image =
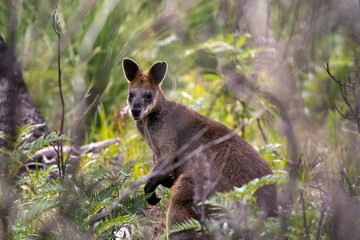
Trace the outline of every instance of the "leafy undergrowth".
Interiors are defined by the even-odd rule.
[[[156,191],[163,200],[156,206],[148,207],[141,183],[133,187],[141,177],[147,174],[149,165],[146,161],[132,160],[121,158],[125,145],[132,145],[131,140],[121,144],[122,136],[115,144],[96,153],[84,153],[78,160],[80,164],[75,174],[70,174],[65,178],[57,178],[57,168],[54,164],[40,169],[26,169],[20,176],[12,171],[5,172],[6,176],[1,183],[1,210],[6,216],[9,237],[15,239],[36,239],[40,238],[53,239],[155,239],[166,238],[166,210],[171,196],[169,189],[160,186]],[[243,186],[224,193],[219,193],[194,207],[200,211],[203,204],[214,206],[216,211],[211,217],[199,220],[189,219],[172,227],[169,233],[195,228],[199,235],[205,235],[210,239],[273,239],[279,237],[295,239],[310,238],[310,239],[325,238],[329,234],[333,212],[325,208],[324,201],[318,201],[317,191],[300,184],[295,188],[301,191],[294,195],[299,203],[287,209],[280,208],[278,218],[265,218],[262,210],[256,207],[254,194],[257,189],[267,184],[278,184],[280,203],[284,195],[284,190],[289,183],[287,173],[282,170],[286,160],[277,159],[278,144],[272,144],[260,148],[259,153],[270,161],[274,169],[278,169],[273,175],[254,180]],[[58,136],[55,132],[30,143],[18,140],[14,141],[15,150],[2,152],[2,157],[8,156],[10,160],[8,166],[21,165],[31,158],[31,153],[60,139],[68,141],[68,137]],[[20,127],[18,136],[23,137],[33,126]],[[359,202],[353,203],[359,207]],[[284,228],[284,219],[287,220]]]
[[[57,165],[46,166],[41,169],[30,169],[22,165],[32,157],[34,152],[46,146],[51,145],[54,141],[68,139],[58,135],[54,132],[31,143],[24,142],[22,138],[34,128],[34,126],[27,126],[19,129],[19,138],[14,143],[13,151],[3,150],[2,160],[8,159],[8,171],[3,173],[0,191],[1,197],[1,211],[6,217],[8,227],[7,232],[8,237],[16,239],[31,239],[43,237],[48,237],[58,239],[84,239],[88,236],[97,239],[114,239],[122,235],[130,234],[140,225],[150,221],[143,212],[147,209],[146,196],[136,188],[130,188],[131,180],[134,180],[133,174],[135,166],[142,167],[137,160],[120,163],[111,168],[103,168],[98,162],[103,156],[109,153],[109,148],[97,153],[91,153],[85,154],[78,160],[81,164],[77,172],[64,178],[57,178]],[[22,174],[16,173],[13,166],[21,166],[25,169]]]

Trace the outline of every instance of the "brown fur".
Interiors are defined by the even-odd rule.
[[[136,121],[136,126],[142,136],[146,141],[152,152],[154,157],[153,173],[157,173],[148,179],[144,189],[146,193],[154,192],[159,183],[171,188],[172,195],[167,216],[167,224],[168,228],[189,218],[197,218],[192,206],[198,202],[218,192],[230,191],[235,186],[239,187],[252,180],[272,173],[269,165],[259,155],[252,146],[230,129],[220,123],[203,116],[181,104],[166,98],[161,89],[160,85],[166,73],[167,67],[166,63],[162,62],[155,63],[151,68],[148,75],[144,75],[131,59],[124,59],[123,64],[125,75],[129,82],[129,94],[133,93],[128,100],[131,114]],[[256,193],[259,205],[264,207],[270,216],[276,215],[277,206],[276,185],[269,185],[259,189]],[[192,230],[169,235],[169,239],[194,239],[196,235]],[[159,200],[154,193],[148,203],[156,204]],[[153,97],[151,102],[147,102],[146,97],[150,92]]]

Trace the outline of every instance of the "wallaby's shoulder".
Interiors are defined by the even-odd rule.
[[[202,116],[187,106],[183,104],[176,101],[167,99],[166,103],[164,105],[165,110],[164,108],[163,115],[164,113],[165,117],[172,120],[171,122],[179,123],[183,123],[194,124],[197,122],[201,122],[202,120],[201,121]]]

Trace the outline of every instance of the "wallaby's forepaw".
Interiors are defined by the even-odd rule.
[[[159,201],[160,203],[161,198],[159,198],[157,197],[155,191],[147,200],[148,204],[152,205],[156,205]]]
[[[153,178],[149,178],[146,183],[144,187],[144,192],[146,193],[150,193],[155,191],[155,190],[158,185],[159,184],[155,184],[155,179]]]
[[[154,192],[157,186],[154,182],[155,179],[153,178],[149,178],[144,187],[144,191],[145,193],[149,193],[153,192],[149,198],[148,197],[147,202],[151,205],[156,205],[161,199],[157,197],[155,192]]]
[[[168,177],[164,179],[161,183],[162,186],[169,188],[171,188],[175,181],[174,177],[172,176],[168,176]]]

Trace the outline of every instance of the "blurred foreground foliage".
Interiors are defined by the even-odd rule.
[[[58,178],[55,173],[57,169],[55,165],[47,166],[41,169],[30,169],[25,164],[22,175],[14,176],[13,168],[30,159],[34,151],[42,149],[45,145],[51,145],[54,141],[67,139],[52,132],[47,136],[30,143],[25,142],[19,147],[15,143],[12,151],[4,150],[1,157],[3,161],[9,157],[9,171],[2,177],[1,186],[2,216],[8,229],[2,229],[2,234],[7,233],[6,238],[11,239],[36,239],[40,238],[61,239],[84,239],[88,238],[105,239],[114,239],[123,235],[130,234],[138,225],[149,221],[145,216],[144,212],[147,208],[145,196],[134,189],[126,194],[122,194],[129,186],[130,172],[138,162],[134,160],[120,166],[105,168],[95,161],[109,152],[83,154],[79,174],[65,178]],[[19,128],[19,138],[16,142],[36,127],[31,125]],[[99,213],[110,207],[121,195],[124,195],[112,210],[99,217]]]
[[[112,212],[95,222],[90,219],[111,205],[132,183],[149,173],[152,158],[146,144],[140,137],[126,111],[127,82],[123,76],[121,62],[124,57],[132,57],[146,71],[156,60],[166,60],[169,65],[169,71],[163,86],[167,96],[189,106],[193,109],[234,129],[257,149],[274,170],[289,172],[290,176],[286,181],[274,179],[279,184],[280,216],[275,219],[256,218],[262,213],[253,206],[252,187],[260,187],[264,179],[244,186],[245,195],[239,195],[239,189],[208,199],[228,211],[246,215],[248,220],[229,214],[222,225],[218,220],[199,222],[191,220],[175,229],[198,228],[200,233],[209,234],[225,239],[272,238],[309,239],[355,239],[360,233],[359,173],[360,137],[354,122],[341,118],[334,108],[334,103],[346,115],[349,111],[338,87],[327,74],[323,67],[329,62],[333,75],[344,82],[360,65],[359,42],[360,30],[358,24],[359,5],[356,1],[348,0],[313,1],[309,0],[285,1],[281,0],[263,1],[199,0],[193,1],[61,0],[59,12],[61,23],[61,55],[64,93],[66,104],[66,135],[71,136],[71,128],[79,118],[79,103],[92,79],[96,82],[88,102],[96,95],[100,95],[95,107],[82,126],[84,144],[117,137],[117,143],[96,153],[87,153],[80,156],[75,174],[64,180],[48,178],[57,168],[49,165],[41,169],[27,169],[20,176],[15,173],[30,159],[32,146],[43,146],[60,137],[53,133],[24,148],[20,133],[13,151],[4,151],[1,157],[11,163],[6,171],[1,170],[0,215],[3,222],[0,231],[15,239],[31,239],[47,236],[51,239],[76,239],[85,238],[114,239],[129,230],[132,238],[148,238],[161,235],[166,230],[156,216],[145,216],[146,202],[140,187],[128,192]],[[51,22],[56,0],[13,1],[0,1],[0,33],[12,48],[23,69],[23,76],[33,100],[45,117],[50,129],[56,129],[59,124],[60,114],[57,82],[56,39]],[[160,205],[163,216],[170,196],[169,190],[160,187],[159,194],[163,200]],[[248,212],[242,209],[248,205]],[[153,234],[160,229],[159,235]]]

